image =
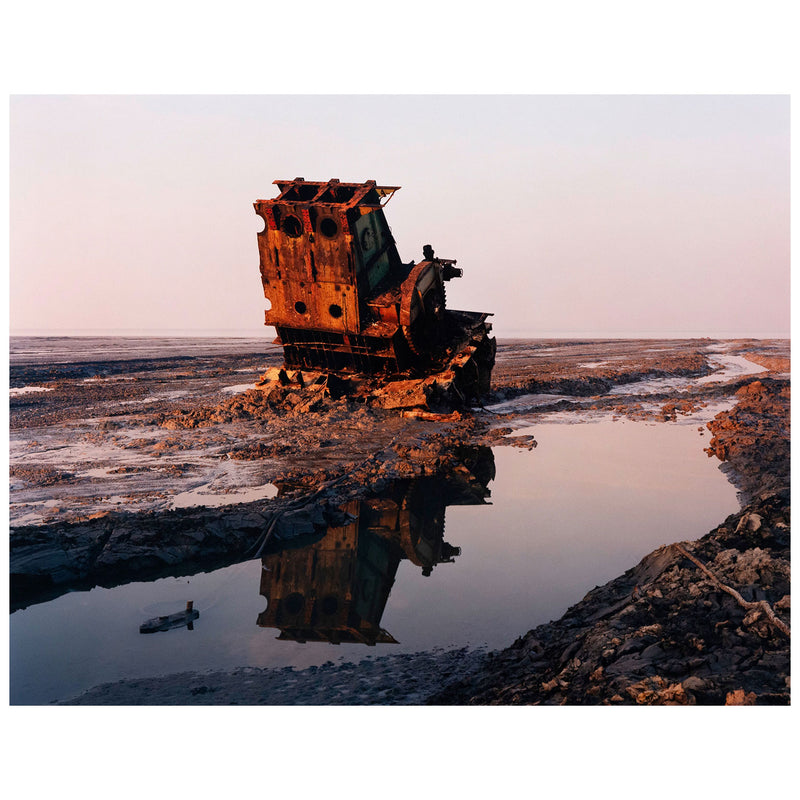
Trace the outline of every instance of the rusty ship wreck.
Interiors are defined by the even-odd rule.
[[[261,281],[270,307],[265,313],[265,325],[274,327],[284,352],[284,368],[269,370],[262,378],[259,389],[355,396],[385,408],[453,409],[477,403],[489,390],[496,347],[487,313],[446,309],[445,282],[463,275],[455,260],[436,257],[430,245],[425,245],[421,261],[402,262],[383,210],[399,186],[379,186],[373,179],[362,183],[318,182],[297,179],[274,181],[280,191],[277,198],[256,200],[253,207],[265,224],[258,236]]]

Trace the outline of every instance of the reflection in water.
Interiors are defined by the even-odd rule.
[[[342,508],[348,519],[341,527],[330,527],[318,540],[301,547],[289,545],[262,558],[260,594],[268,600],[267,609],[258,616],[258,626],[280,629],[278,639],[299,642],[361,643],[372,646],[378,643],[399,643],[380,624],[401,559],[407,559],[419,567],[423,576],[430,576],[436,564],[453,563],[462,550],[444,541],[445,513],[447,505],[472,505],[484,503],[490,494],[486,484],[494,477],[494,460],[490,448],[479,448],[471,460],[472,473],[465,468],[446,479],[433,477],[393,483],[390,489],[377,497],[349,502]]]
[[[738,508],[735,489],[701,448],[705,441],[692,425],[630,423],[607,420],[578,425],[537,423],[535,429],[517,429],[516,434],[536,433],[536,451],[498,446],[493,459],[488,451],[440,485],[439,509],[446,507],[446,527],[438,538],[430,536],[431,526],[414,522],[420,506],[410,483],[392,489],[385,499],[408,511],[410,549],[402,547],[403,537],[376,533],[375,538],[397,542],[401,560],[382,613],[368,618],[374,629],[384,627],[401,644],[379,645],[378,652],[409,653],[443,647],[507,647],[519,634],[558,617],[593,587],[616,577],[659,545],[700,536]],[[41,598],[10,615],[10,695],[12,704],[48,703],[104,682],[167,674],[252,667],[301,669],[339,658],[357,661],[376,650],[345,641],[334,651],[327,640],[298,644],[254,624],[266,603],[260,595],[262,558],[233,563],[228,558],[200,569],[177,565],[170,577],[149,574],[133,582],[79,591],[60,590],[54,598]],[[150,637],[138,633],[143,620],[179,610],[190,598],[201,614],[191,633],[185,627]],[[263,552],[269,566],[291,560],[290,550],[325,549],[322,526],[314,538],[267,543]],[[296,580],[297,592],[320,603],[329,593],[339,600],[353,590],[353,579],[335,585]],[[367,571],[375,559],[360,561],[359,542],[367,541],[375,506],[365,513],[356,505],[359,522],[354,558],[346,562],[348,569]],[[263,589],[274,606],[294,590],[283,587],[272,571]],[[437,565],[445,554],[434,547],[444,540],[463,549],[452,564]],[[219,522],[221,511],[209,516],[192,512],[191,519]],[[260,529],[253,528],[244,537],[252,550]],[[474,505],[489,495],[484,488],[491,480],[491,505]],[[340,514],[332,524],[343,527],[353,523]],[[226,519],[254,520],[233,511]],[[426,562],[433,570],[428,578],[421,573]]]

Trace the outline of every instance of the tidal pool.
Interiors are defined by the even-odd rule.
[[[494,479],[487,483],[491,496],[467,502],[428,489],[423,500],[414,485],[393,496],[348,506],[353,522],[309,543],[297,543],[259,558],[210,573],[68,594],[11,614],[10,683],[12,704],[42,704],[66,698],[101,682],[179,672],[240,667],[304,667],[331,661],[450,646],[503,647],[533,627],[556,618],[591,589],[619,575],[659,545],[701,537],[739,507],[735,489],[702,449],[705,441],[692,417],[680,424],[604,420],[572,424],[544,423],[519,431],[535,435],[538,446],[530,451],[501,446],[493,450]],[[150,617],[181,610],[190,599],[201,614],[192,627],[142,636],[138,626]],[[375,647],[346,641],[348,636],[376,642]],[[314,612],[308,611],[310,595],[316,596]],[[337,646],[314,638],[341,639]],[[347,610],[348,626],[339,624]]]

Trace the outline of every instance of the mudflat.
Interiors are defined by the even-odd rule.
[[[439,534],[433,552],[423,556],[422,537],[384,518],[388,503],[401,510],[422,502],[414,480],[439,481],[433,494],[458,504],[481,503],[494,474],[491,447],[534,448],[536,424],[553,418],[578,425],[606,417],[667,426],[695,421],[706,437],[698,440],[739,491],[741,509],[698,540],[669,543],[575,603],[562,618],[525,632],[505,649],[432,651],[291,671],[243,669],[197,676],[176,675],[107,684],[73,698],[72,703],[305,703],[784,704],[789,702],[789,342],[785,340],[500,340],[491,391],[482,408],[423,417],[340,398],[309,404],[275,404],[254,386],[263,372],[282,363],[281,351],[258,340],[82,340],[12,339],[10,421],[11,611],[47,602],[70,591],[200,573],[254,559],[278,558],[283,550],[370,517],[376,535],[390,529],[405,557],[434,565],[452,557]],[[361,637],[381,636],[378,624],[358,629]],[[314,631],[283,625],[295,637],[312,636]],[[397,680],[413,672],[414,684]]]

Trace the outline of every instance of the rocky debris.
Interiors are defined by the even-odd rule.
[[[773,489],[788,484],[790,465],[790,433],[789,429],[790,389],[788,382],[764,378],[749,383],[736,391],[737,404],[733,409],[721,413],[706,425],[713,435],[706,449],[707,454],[728,462],[733,472],[733,480],[747,498],[767,489]]]
[[[790,359],[785,356],[776,355],[760,352],[753,352],[748,350],[742,353],[749,361],[764,367],[771,372],[782,373],[788,373],[790,370]]]
[[[382,449],[371,453],[359,463],[336,463],[329,468],[310,472],[305,469],[284,469],[276,476],[275,483],[294,495],[308,494],[326,482],[337,480],[341,491],[346,490],[356,496],[363,495],[368,489],[379,490],[392,480],[458,473],[460,468],[466,464],[470,470],[476,460],[474,453],[481,453],[485,447],[479,432],[483,426],[473,418],[466,418],[449,425],[418,429],[415,436],[409,428],[406,435],[396,436]],[[514,436],[498,440],[512,445]],[[334,441],[326,446],[332,449],[337,446]]]
[[[461,648],[452,650],[437,649],[423,653],[389,655],[377,658],[368,657],[357,663],[335,664],[331,661],[301,670],[290,667],[279,669],[240,668],[229,672],[181,673],[159,678],[132,679],[97,686],[74,698],[63,701],[60,705],[374,705],[422,705],[430,694],[440,688],[455,675],[468,675],[482,666],[485,659],[485,650]]]
[[[532,630],[506,650],[490,655],[484,670],[450,685],[429,700],[434,704],[723,704],[741,696],[758,705],[789,704],[789,637],[767,620],[764,614],[745,610],[710,580],[672,544],[655,551],[621,577],[591,592],[560,619]],[[766,600],[781,620],[788,624],[789,592],[789,491],[764,495],[687,549],[727,585],[735,588],[743,597]]]
[[[154,419],[155,423],[166,429],[173,430],[207,427],[222,423],[229,423],[235,420],[258,418],[269,416],[276,406],[267,393],[252,389],[233,396],[212,407],[202,407],[189,410],[179,409],[159,414]]]
[[[17,479],[28,484],[45,487],[60,484],[68,483],[75,479],[74,473],[46,466],[20,466],[16,465],[9,468],[10,479]]]
[[[695,401],[691,400],[679,400],[666,403],[661,407],[660,414],[661,418],[665,421],[676,421],[678,415],[690,415],[699,410],[703,406]]]
[[[400,377],[389,380],[384,377],[373,377],[361,375],[341,376],[336,374],[272,367],[258,379],[255,387],[223,401],[212,407],[203,407],[160,414],[155,418],[156,423],[167,429],[194,428],[232,422],[236,420],[265,418],[276,413],[291,415],[302,415],[315,412],[324,412],[334,406],[337,401],[345,400],[351,404],[364,404],[372,408],[399,411],[413,410],[419,418],[434,418],[466,404],[459,392],[456,371],[448,369],[422,377]]]

